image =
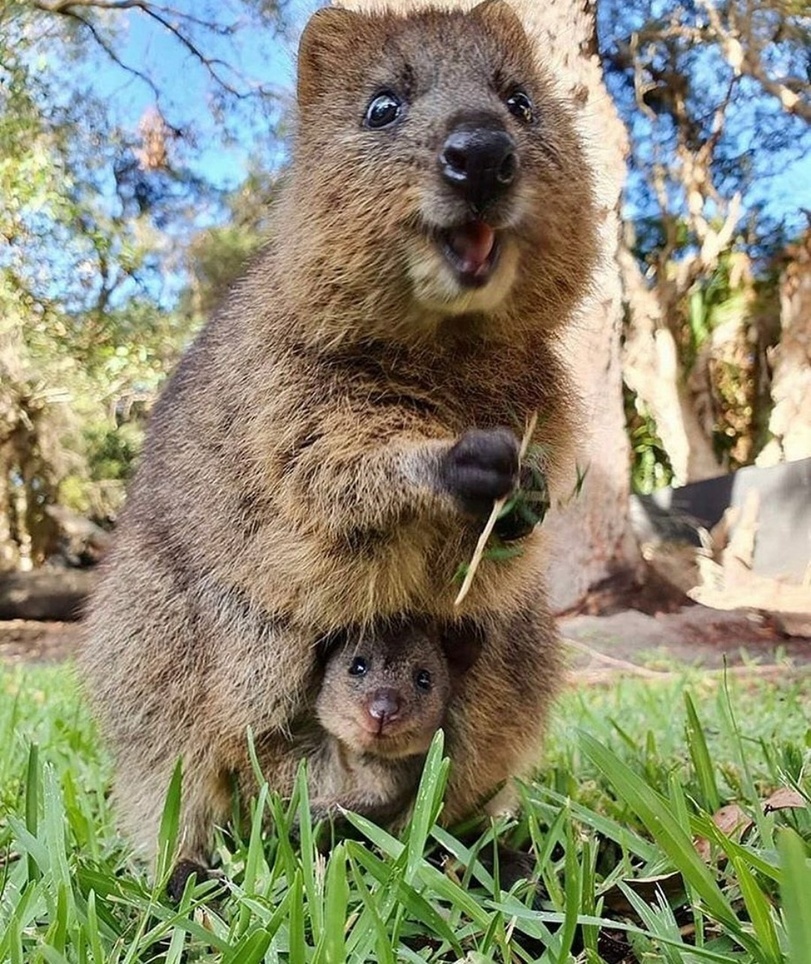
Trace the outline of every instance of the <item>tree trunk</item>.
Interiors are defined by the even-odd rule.
[[[621,243],[618,258],[622,276],[624,294],[630,317],[623,353],[623,370],[628,387],[638,395],[654,419],[660,439],[672,466],[676,486],[715,477],[722,473],[710,440],[699,419],[687,386],[683,380],[676,342],[663,317],[663,309],[656,291],[648,287],[634,255]]]
[[[774,352],[773,363],[772,398],[774,404],[769,423],[769,428],[772,438],[756,461],[760,465],[770,465],[780,462],[811,457],[811,230],[801,242],[791,248],[789,252],[791,259],[780,280],[781,339]]]
[[[640,561],[629,523],[630,451],[623,408],[620,339],[622,324],[622,294],[617,256],[619,237],[619,200],[626,173],[627,134],[604,84],[596,43],[596,0],[560,0],[554,4],[533,0],[512,0],[537,48],[539,56],[552,66],[562,90],[577,110],[579,126],[597,182],[603,266],[594,280],[595,297],[583,307],[582,316],[566,339],[565,350],[585,400],[585,422],[578,460],[579,470],[587,472],[580,495],[555,511],[547,521],[553,545],[549,574],[550,602],[557,612],[575,605],[588,589],[615,573],[636,567]]]
[[[617,261],[619,195],[625,175],[626,134],[604,85],[596,48],[594,3],[589,0],[561,0],[555,4],[531,0],[510,0],[537,44],[539,56],[551,64],[560,82],[560,91],[573,102],[598,185],[603,263],[593,286],[598,295],[585,307],[573,331],[566,338],[565,351],[585,399],[585,416],[577,467],[586,477],[579,495],[551,512],[544,525],[550,537],[549,585],[551,606],[558,612],[576,605],[588,589],[614,573],[638,565],[638,554],[628,520],[630,457],[623,410],[620,353],[621,291]],[[431,5],[430,0],[389,0],[389,8],[412,10]],[[380,0],[341,0],[337,5],[359,9],[379,9]],[[459,8],[471,9],[479,0],[456,0]]]
[[[10,520],[11,496],[9,474],[9,468],[4,457],[4,446],[0,443],[0,574],[6,571],[10,571],[16,568],[18,561],[18,546],[12,536]]]

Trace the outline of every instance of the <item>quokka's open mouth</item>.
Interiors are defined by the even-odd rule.
[[[439,231],[437,235],[437,243],[445,259],[455,273],[461,285],[471,288],[481,287],[487,284],[497,265],[500,252],[500,242],[495,230],[483,221],[475,220],[461,226]]]

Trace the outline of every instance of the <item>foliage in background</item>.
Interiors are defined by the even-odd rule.
[[[220,290],[232,281],[258,246],[273,178],[255,171],[231,189],[201,175],[201,155],[213,145],[211,132],[202,144],[200,107],[176,102],[177,91],[158,88],[161,80],[128,63],[126,24],[103,3],[5,5],[0,17],[0,418],[0,567],[41,563],[56,549],[58,532],[47,507],[59,504],[102,521],[114,517],[140,447],[144,420],[160,385]],[[230,124],[260,130],[272,148],[279,116],[278,98],[269,85],[251,86],[206,43],[236,44],[236,32],[252,24],[270,38],[279,24],[279,7],[273,3],[223,5],[168,19],[164,8],[146,3],[133,16],[151,16],[207,77],[213,118],[230,117],[216,129],[227,145]],[[120,120],[115,99],[103,101],[87,75],[104,67],[119,81],[144,85],[154,100],[136,127]]]
[[[0,568],[41,563],[56,549],[58,532],[48,508],[57,503],[100,520],[113,520],[139,450],[143,424],[159,386],[198,325],[261,247],[284,150],[284,103],[279,72],[272,69],[289,24],[284,5],[272,0],[230,0],[169,8],[149,0],[133,5],[94,0],[7,2],[0,12]],[[624,270],[629,342],[636,333],[638,350],[625,360],[626,380],[636,398],[629,414],[635,485],[644,489],[716,473],[752,462],[769,438],[771,351],[780,338],[778,275],[786,242],[805,229],[800,197],[775,199],[794,185],[778,175],[809,152],[809,17],[805,6],[780,0],[700,0],[686,5],[658,0],[599,0],[599,51],[610,90],[631,135],[631,157],[625,212],[630,258]],[[653,338],[671,338],[679,365],[674,377],[657,371]],[[639,291],[652,296],[651,331],[642,331]],[[671,436],[682,417],[686,446]]]
[[[609,88],[630,133],[629,177],[625,201],[628,245],[638,266],[624,269],[629,325],[639,327],[652,299],[656,306],[648,352],[637,349],[632,363],[656,369],[653,335],[672,337],[680,364],[670,393],[663,384],[674,376],[661,370],[653,377],[632,377],[652,417],[663,432],[662,446],[674,460],[675,477],[682,482],[751,463],[765,443],[770,401],[768,352],[779,337],[779,302],[774,269],[790,240],[799,238],[809,225],[799,183],[784,174],[793,168],[807,182],[811,149],[811,24],[807,5],[773,0],[699,0],[695,3],[664,3],[659,0],[601,0],[597,7],[600,52]],[[686,436],[692,457],[688,464],[673,428]],[[643,308],[637,297],[643,289],[654,295]],[[680,417],[673,404],[676,397],[690,412]],[[634,270],[645,280],[635,285]]]
[[[631,463],[631,485],[633,493],[647,495],[657,489],[670,484],[673,478],[672,469],[667,453],[662,446],[655,424],[647,408],[635,392],[623,383],[623,397],[626,427],[630,443]]]

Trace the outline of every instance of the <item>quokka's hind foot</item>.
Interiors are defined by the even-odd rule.
[[[188,880],[192,875],[196,875],[196,882],[200,883],[211,878],[210,870],[197,862],[189,859],[181,859],[175,865],[166,887],[166,893],[173,902],[178,903],[182,896]]]

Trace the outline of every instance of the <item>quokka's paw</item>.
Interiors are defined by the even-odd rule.
[[[442,481],[445,487],[457,500],[465,511],[482,516],[487,515],[491,509],[493,501],[508,496],[517,486],[519,479],[519,443],[514,434],[506,429],[498,428],[484,430],[472,429],[464,433],[445,455],[441,470]]]

